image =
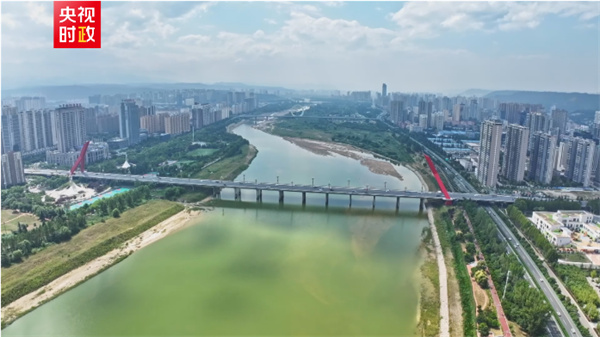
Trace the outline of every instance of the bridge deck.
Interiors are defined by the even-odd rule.
[[[150,176],[124,174],[89,172],[77,172],[72,176],[83,178],[121,181],[142,182],[175,185],[208,187],[219,188],[232,188],[290,192],[347,195],[381,197],[392,197],[447,200],[442,193],[422,191],[412,191],[358,187],[320,186],[293,184],[279,184],[260,182],[248,182],[181,178]],[[508,195],[481,194],[465,193],[449,193],[451,200],[468,200],[491,202],[511,203],[515,201],[515,197]],[[34,175],[43,175],[48,176],[57,175],[68,176],[70,171],[35,169],[25,169],[25,174]]]

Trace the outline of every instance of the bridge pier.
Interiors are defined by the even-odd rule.
[[[353,207],[352,206],[352,194],[350,194],[349,197],[349,208]]]
[[[325,206],[328,207],[329,201],[329,193],[326,193],[325,196]]]
[[[306,192],[302,192],[302,205],[305,206],[306,204]]]
[[[220,189],[218,188],[213,188],[213,198],[218,199],[222,198],[221,197],[220,194]]]
[[[234,188],[234,197],[235,201],[241,201],[241,188]]]
[[[396,204],[395,209],[397,213],[399,210],[400,201],[400,197],[396,197]]]
[[[375,209],[376,196],[373,196],[372,209]]]
[[[422,198],[420,198],[419,211],[420,212],[422,212],[424,208],[424,199]]]
[[[260,189],[256,189],[256,200],[257,202],[261,202],[262,204],[262,190]]]
[[[282,204],[284,203],[284,192],[285,191],[281,190],[279,192],[279,203]]]

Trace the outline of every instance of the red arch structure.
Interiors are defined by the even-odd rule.
[[[446,204],[451,203],[451,198],[436,169],[433,162],[430,157],[426,154],[424,154],[425,158],[428,163],[429,167],[437,182],[443,194],[446,199]]]
[[[83,146],[79,156],[76,161],[72,167],[70,171],[70,175],[74,175],[73,174],[77,168],[78,167],[80,167],[81,172],[85,172],[85,160],[86,154],[90,141],[87,141]]]

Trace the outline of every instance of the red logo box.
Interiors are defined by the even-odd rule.
[[[101,48],[101,1],[54,1],[54,48]]]

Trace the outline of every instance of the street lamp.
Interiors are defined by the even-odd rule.
[[[314,178],[312,178],[312,185],[314,188]]]
[[[245,173],[243,176],[243,181],[245,184]]]
[[[279,176],[277,176],[277,184],[279,184]]]
[[[348,178],[348,189],[350,186],[350,180]]]
[[[387,190],[387,182],[384,182],[384,190]]]

